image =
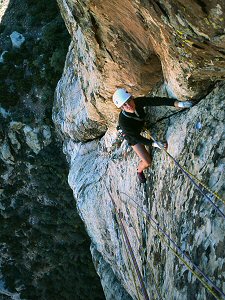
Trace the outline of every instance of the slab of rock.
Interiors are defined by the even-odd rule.
[[[124,193],[131,197],[153,217],[177,243],[211,278],[216,278],[217,286],[222,289],[224,277],[222,271],[225,265],[225,258],[221,251],[224,247],[224,221],[208,202],[165,154],[158,149],[154,150],[152,169],[147,172],[148,179],[146,189],[139,185],[136,175],[136,169],[139,159],[132,151],[122,153],[113,147],[111,139],[112,132],[108,131],[103,138],[83,143],[76,143],[70,139],[64,143],[64,150],[70,163],[69,183],[77,200],[78,211],[85,223],[89,235],[95,248],[101,255],[103,260],[98,261],[98,269],[106,295],[112,279],[105,272],[101,273],[106,263],[113,274],[134,300],[137,295],[132,275],[132,267],[126,252],[126,246],[116,218],[114,207],[108,193],[110,193],[122,214],[128,235],[139,266],[147,283],[148,294],[154,293],[154,286],[152,280],[153,272],[163,298],[184,299],[212,299],[209,294],[201,284],[172,253],[159,235],[146,220],[145,215]],[[204,100],[196,106],[170,119],[170,125],[166,131],[169,153],[210,188],[224,196],[224,173],[225,164],[223,156],[225,146],[223,136],[224,105],[225,101],[224,94],[225,86],[217,88]],[[221,210],[224,209],[222,203],[217,202]],[[197,122],[201,122],[201,128],[196,128]],[[120,299],[120,291],[114,299]],[[115,292],[120,288],[113,287]],[[191,298],[188,296],[192,289]],[[109,295],[107,299],[113,299]]]
[[[225,293],[224,278],[225,257],[221,250],[225,247],[223,220],[174,164],[166,155],[158,150],[154,150],[152,169],[147,172],[147,185],[145,189],[137,182],[136,169],[139,159],[129,148],[122,151],[113,146],[112,137],[115,133],[118,112],[112,104],[112,95],[116,88],[124,86],[137,97],[151,92],[162,81],[169,95],[180,99],[193,98],[202,98],[201,102],[189,110],[175,115],[154,128],[156,136],[167,138],[169,144],[168,151],[183,165],[213,190],[224,196],[224,117],[225,87],[223,83],[215,88],[216,81],[225,79],[225,46],[224,42],[225,12],[225,4],[223,0],[213,1],[176,1],[96,0],[90,1],[72,0],[68,1],[58,0],[61,11],[72,39],[63,76],[57,87],[54,118],[57,128],[64,140],[64,151],[70,164],[69,183],[76,199],[79,212],[85,224],[93,246],[103,259],[96,258],[97,267],[107,298],[112,299],[107,290],[112,283],[107,274],[113,274],[117,278],[116,284],[121,285],[133,299],[137,299],[140,288],[135,288],[131,266],[109,194],[110,193],[121,212],[138,265],[146,282],[149,295],[156,294],[152,273],[156,280],[163,299],[188,300],[193,299],[210,300],[214,298],[174,255],[157,232],[147,221],[143,214],[123,192],[138,201],[182,248]],[[115,299],[120,299],[120,294],[114,285]],[[224,209],[222,203],[218,203],[219,208]],[[107,273],[103,269],[107,263]],[[160,117],[156,115],[154,120]]]
[[[10,36],[12,44],[12,46],[16,48],[20,48],[23,43],[25,42],[25,38],[21,33],[14,31]]]

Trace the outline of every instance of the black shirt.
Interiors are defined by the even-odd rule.
[[[135,113],[129,113],[125,111],[121,110],[119,117],[119,126],[122,130],[125,135],[125,138],[131,146],[136,144],[139,143],[146,145],[150,145],[151,141],[141,136],[140,134],[144,126],[146,114],[144,110],[144,107],[149,106],[164,106],[162,105],[170,106],[174,106],[174,103],[175,99],[156,97],[139,97],[134,99],[135,104],[136,108]]]

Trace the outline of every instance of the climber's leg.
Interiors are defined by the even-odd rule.
[[[138,175],[138,177],[141,183],[142,183],[146,182],[145,175],[144,177],[143,170],[149,168],[151,165],[152,160],[151,157],[150,153],[148,152],[143,144],[139,144],[139,143],[137,144],[132,146],[133,150],[134,150],[141,160],[139,164],[137,169]]]

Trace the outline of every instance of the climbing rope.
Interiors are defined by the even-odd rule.
[[[150,300],[146,290],[142,276],[140,271],[132,248],[126,231],[122,221],[122,218],[121,213],[118,213],[115,201],[114,200],[109,192],[108,188],[106,187],[107,190],[114,207],[116,213],[118,217],[119,222],[127,245],[135,270],[140,284],[142,293],[145,300]]]
[[[161,227],[157,221],[153,219],[149,213],[143,208],[142,208],[138,202],[124,192],[120,193],[123,194],[127,196],[130,200],[136,204],[138,208],[140,208],[142,212],[144,212],[147,217],[147,221],[148,219],[150,224],[151,224],[150,220],[151,221],[156,225],[157,229],[157,231],[162,233],[164,237],[165,237],[171,242],[178,252],[182,254],[188,261],[204,278],[207,282],[211,284],[211,286],[225,298],[225,295],[221,289],[217,287],[215,283],[206,275],[204,273],[195,263],[191,261],[191,260],[185,252],[181,250],[179,246],[176,243]],[[181,260],[187,267],[200,281],[215,298],[219,300],[222,299],[218,297],[218,296],[208,284],[204,282],[194,270],[177,254],[176,255],[177,257],[181,259]],[[172,247],[168,244],[170,248]],[[172,251],[175,253],[175,250]]]
[[[185,108],[180,111],[177,111],[173,113],[172,113],[169,115],[167,115],[167,111],[163,116],[163,117],[160,118],[153,123],[148,124],[148,128],[150,128],[150,129],[155,127],[155,125],[163,121],[164,120],[168,119],[173,116],[177,114],[179,114],[188,109]]]
[[[136,291],[138,300],[142,300],[140,298],[140,296],[137,283],[134,272],[133,268],[134,270],[134,268],[131,264],[131,260],[129,255],[128,250],[126,246],[126,242],[124,238],[123,234],[121,234],[123,241],[123,242],[125,246],[124,248],[125,248],[126,257],[130,268],[131,270],[132,275]],[[119,220],[117,220],[118,224],[119,224]],[[121,231],[122,231],[120,227],[119,225],[119,227]],[[116,214],[117,216],[117,211]]]
[[[150,138],[158,145],[160,149],[164,151],[174,162],[181,170],[190,180],[194,185],[200,192],[213,206],[224,219],[225,219],[225,215],[220,209],[210,198],[202,189],[194,180],[189,173],[185,171],[185,170],[180,164],[167,150],[162,147],[160,143],[158,143],[150,134]]]
[[[201,181],[194,175],[183,166],[182,166],[185,171],[192,177],[203,187],[204,187],[204,189],[208,191],[211,195],[215,196],[215,198],[216,198],[225,204],[225,200],[221,198],[219,194],[213,191]]]
[[[187,110],[189,108],[183,108],[183,109],[170,114],[171,115],[167,115],[167,111],[163,116],[163,117],[160,118],[153,123],[151,123],[149,124],[149,128],[151,128],[155,126],[157,124],[161,122],[166,119],[168,119],[173,116],[179,113],[181,113]],[[215,87],[215,85],[212,85],[205,95],[198,99],[196,99],[193,101],[193,105],[192,107],[196,106],[199,102],[207,96]]]
[[[161,294],[159,290],[159,285],[156,281],[153,270],[151,267],[152,266],[148,266],[150,267],[150,271],[153,279],[154,285],[157,295],[158,299],[162,300],[163,299]],[[131,224],[133,229],[134,229],[135,234],[137,238],[138,241],[139,239],[138,234],[136,229],[133,225],[134,221],[133,221],[131,216],[129,216],[131,220],[132,223]],[[143,253],[145,252],[141,249],[139,250]]]
[[[168,109],[167,111],[162,117],[158,119],[153,123],[149,123],[148,126],[150,128],[156,127],[155,126],[155,125],[163,121],[164,120],[168,119],[177,114],[180,114],[188,110],[190,108],[183,108],[183,109],[176,111],[170,114],[168,114]],[[201,100],[202,99],[197,99],[199,100],[195,100],[193,103],[193,106],[191,107],[193,107],[198,104]]]
[[[159,282],[158,284],[154,275],[153,269],[149,263],[150,273],[151,271],[153,279],[154,283],[154,285],[158,298],[158,299],[162,300],[163,299],[159,289]],[[148,201],[147,198],[147,187],[145,183],[144,186],[144,193],[146,200],[146,205]],[[118,190],[117,193],[119,194]],[[143,217],[145,217],[144,215]]]

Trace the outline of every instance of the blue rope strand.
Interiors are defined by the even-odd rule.
[[[128,237],[123,223],[122,220],[121,214],[117,212],[117,209],[116,204],[114,200],[109,192],[108,188],[106,187],[107,190],[111,200],[114,206],[116,212],[119,218],[121,227],[123,232],[126,243],[130,253],[130,255],[132,259],[135,270],[138,277],[142,292],[143,296],[145,300],[150,300],[145,287],[144,281],[141,275],[141,273],[138,266],[137,261],[136,259],[132,248]]]
[[[158,230],[162,232],[164,236],[166,236],[169,240],[180,253],[192,264],[207,281],[222,295],[225,297],[225,295],[222,290],[218,288],[210,278],[206,275],[204,273],[195,263],[191,261],[191,259],[187,256],[185,252],[182,251],[179,247],[170,237],[160,226],[158,222],[152,218],[150,214],[143,208],[131,197],[125,193],[124,192],[120,192],[120,193],[125,195],[137,205],[147,216],[149,220],[150,220],[157,226]]]
[[[194,185],[201,193],[213,206],[219,213],[225,220],[225,215],[220,209],[210,198],[202,189],[193,179],[183,168],[175,158],[163,148],[161,146],[152,136],[150,136],[153,141],[168,155],[181,170],[191,181]]]

